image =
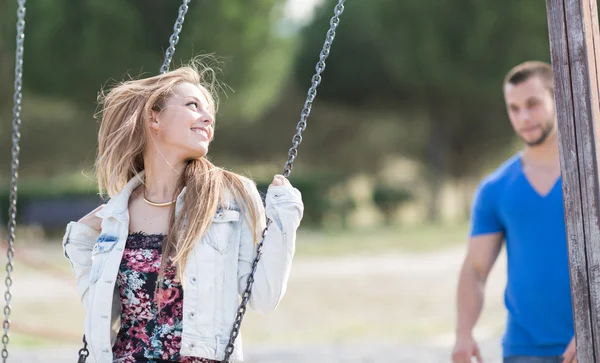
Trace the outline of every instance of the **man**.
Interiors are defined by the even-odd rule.
[[[478,346],[471,333],[483,307],[485,282],[505,240],[508,264],[505,302],[508,313],[505,333],[502,343],[504,363],[533,363],[576,362],[576,354],[571,300],[570,281],[560,170],[552,69],[550,65],[542,62],[530,61],[518,65],[506,75],[503,90],[509,118],[516,134],[524,141],[524,149],[505,162],[481,183],[476,193],[472,211],[468,250],[460,273],[457,295],[457,320],[456,341],[452,354],[453,363],[471,363],[473,358],[483,363]]]

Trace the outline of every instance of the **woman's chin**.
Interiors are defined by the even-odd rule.
[[[205,149],[201,150],[195,150],[186,157],[185,160],[189,162],[195,160],[200,159],[206,156],[208,152],[208,149]]]

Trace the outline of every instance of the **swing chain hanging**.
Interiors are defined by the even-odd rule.
[[[78,363],[86,363],[86,360],[90,353],[87,347],[87,342],[84,334],[83,339],[83,346],[79,351],[79,356]]]
[[[302,134],[307,126],[307,120],[311,112],[312,104],[316,97],[317,93],[317,88],[321,82],[321,73],[325,70],[326,64],[326,60],[329,56],[331,47],[335,37],[335,33],[340,21],[340,17],[344,10],[344,4],[345,0],[340,0],[334,9],[334,15],[330,21],[330,28],[327,32],[326,38],[320,55],[320,59],[315,68],[316,72],[312,78],[310,88],[303,108],[301,112],[301,118],[297,126],[297,132],[292,139],[293,145],[288,154],[289,158],[285,165],[283,176],[287,178],[291,173],[295,159],[298,154],[298,147],[302,141]],[[267,224],[262,233],[262,238],[257,247],[256,257],[253,263],[251,272],[247,279],[247,285],[242,297],[230,335],[230,338],[225,350],[225,356],[222,363],[229,363],[229,359],[233,352],[235,341],[239,333],[241,323],[247,308],[246,307],[249,301],[254,280],[254,275],[259,261],[262,255],[262,249],[265,236],[272,221],[267,218]]]
[[[320,55],[320,59],[315,68],[316,72],[311,79],[312,84],[308,92],[307,98],[304,104],[304,108],[301,112],[301,118],[297,126],[297,132],[292,139],[293,146],[288,153],[289,158],[285,165],[283,176],[287,178],[290,175],[293,168],[293,164],[298,154],[298,147],[302,141],[302,134],[307,126],[307,120],[310,114],[313,102],[317,94],[317,88],[321,82],[321,73],[325,70],[326,64],[325,62],[329,55],[330,51],[335,35],[335,31],[340,21],[339,17],[343,13],[345,0],[339,0],[338,4],[335,6],[334,11],[335,15],[330,19],[330,28],[327,33],[325,42]]]
[[[189,8],[189,4],[191,0],[184,0],[182,4],[179,9],[179,13],[173,28],[174,31],[169,40],[170,44],[168,48],[165,53],[165,57],[164,62],[160,69],[161,74],[168,72],[171,61],[173,56],[175,52],[175,47],[179,40],[179,35],[183,27],[185,16]]]
[[[20,132],[21,118],[23,60],[24,48],[25,8],[26,0],[19,0],[17,11],[17,24],[15,70],[13,119],[12,126],[12,151],[11,174],[10,184],[8,233],[7,242],[8,241],[5,286],[6,284],[4,315],[4,320],[3,324],[4,332],[2,339],[3,347],[1,355],[4,363],[6,363],[8,356],[7,346],[9,342],[10,317],[11,309],[10,305],[12,298],[12,294],[10,290],[13,283],[12,278],[15,234],[16,224],[17,202],[17,186],[20,148],[19,144],[21,136]]]

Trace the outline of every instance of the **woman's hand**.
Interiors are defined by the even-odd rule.
[[[270,186],[287,186],[291,187],[291,184],[288,179],[283,176],[283,175],[278,174],[276,175],[275,175],[273,180]]]

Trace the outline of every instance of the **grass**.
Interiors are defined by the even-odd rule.
[[[300,228],[297,238],[297,256],[329,256],[373,254],[380,254],[390,252],[426,252],[466,243],[469,224],[465,221],[453,223],[425,224],[410,224],[397,226],[374,228],[328,229],[319,230]],[[41,245],[39,239],[41,235],[35,228],[23,228],[17,230],[17,248],[23,247],[36,248]],[[49,240],[42,243],[44,250],[60,244],[63,231],[58,231],[49,235]],[[62,254],[51,251],[51,255],[59,261],[62,269],[66,272],[70,272],[69,266],[64,264]],[[0,229],[0,235],[4,240],[6,232]],[[44,262],[51,264],[56,261],[52,259]]]
[[[425,252],[456,245],[467,241],[468,223],[462,222],[453,224],[422,225],[410,225],[375,229],[327,230],[323,231],[305,230],[300,230],[298,234],[297,251],[297,256],[326,256],[345,255],[378,254],[389,252]]]
[[[53,342],[49,340],[45,340],[34,337],[29,335],[25,335],[17,333],[11,332],[10,335],[9,346],[38,348],[48,346],[52,346]]]

